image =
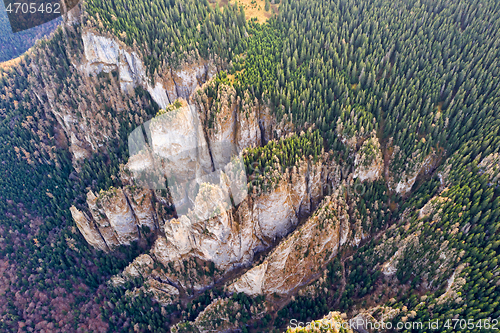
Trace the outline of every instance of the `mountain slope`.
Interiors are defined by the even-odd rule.
[[[164,331],[193,332],[220,331],[285,331],[292,319],[305,322],[342,310],[332,321],[358,318],[395,323],[439,320],[444,324],[460,317],[474,320],[473,332],[482,330],[486,319],[499,317],[497,274],[499,206],[499,66],[498,62],[499,4],[487,0],[452,3],[445,1],[280,1],[279,12],[262,25],[245,21],[244,10],[233,4],[213,7],[208,1],[182,0],[135,2],[89,0],[74,9],[69,20],[49,40],[41,42],[15,66],[0,72],[0,172],[0,231],[0,268],[4,277],[0,286],[0,327],[7,331],[28,328],[53,331]],[[138,175],[150,172],[147,148],[135,155],[128,136],[145,123],[144,134],[154,149],[178,158],[178,176],[188,178],[195,170],[203,178],[222,165],[221,179],[236,183],[246,196],[238,198],[234,187],[202,181],[185,189],[192,203],[184,215],[172,189],[153,187]],[[228,142],[241,157],[240,163],[224,154],[219,143]],[[184,146],[168,146],[165,140],[182,138]],[[188,143],[195,145],[195,151],[182,155]],[[457,331],[453,326],[441,326],[439,331]],[[415,326],[407,331],[426,331]]]

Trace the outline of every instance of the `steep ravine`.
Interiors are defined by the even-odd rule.
[[[121,178],[125,186],[87,195],[88,213],[71,208],[75,222],[89,244],[103,251],[108,251],[136,240],[147,230],[160,232],[150,252],[137,258],[123,273],[124,279],[140,274],[149,282],[144,286],[156,292],[160,301],[169,302],[179,294],[170,288],[174,285],[184,289],[201,290],[213,284],[213,279],[202,278],[193,274],[185,279],[175,273],[177,264],[183,260],[214,263],[221,276],[237,267],[251,264],[256,253],[270,247],[276,238],[285,236],[295,229],[300,217],[310,213],[314,205],[319,204],[319,179],[327,178],[333,168],[326,161],[318,162],[310,171],[308,162],[304,161],[295,171],[291,170],[272,191],[258,195],[249,195],[232,208],[227,205],[228,190],[210,183],[203,187],[196,198],[193,212],[175,219],[164,219],[164,214],[158,211],[172,203],[170,197],[162,197],[159,191],[143,189],[134,184],[133,174],[142,171],[148,167],[140,156],[132,156],[125,169],[130,176]],[[206,166],[201,171],[205,173],[229,162],[218,143],[227,142],[235,146],[238,151],[263,144],[262,139],[270,140],[274,131],[285,134],[291,131],[290,125],[284,121],[278,125],[273,119],[270,108],[250,98],[240,99],[232,87],[221,87],[218,91],[218,103],[213,106],[198,83],[211,78],[215,72],[209,62],[201,60],[171,72],[166,78],[157,78],[154,89],[149,85],[141,61],[134,52],[127,51],[115,41],[86,31],[83,36],[85,62],[79,69],[88,75],[95,75],[101,72],[117,71],[123,93],[135,85],[143,85],[159,105],[164,108],[174,101],[180,101],[181,107],[168,115],[172,117],[168,127],[151,123],[151,147],[169,156],[177,155],[187,148],[205,147],[208,154],[197,155],[196,162]],[[188,177],[194,160],[180,160],[176,166]],[[193,142],[193,147],[180,145],[175,148],[163,144],[173,138],[183,138],[183,142]],[[154,272],[150,263],[155,263],[164,268],[174,265],[173,272]],[[206,216],[200,220],[200,215],[215,209],[222,212],[214,217]],[[204,127],[195,130],[197,122],[185,121],[198,116]],[[218,199],[206,206],[205,195]],[[167,281],[170,286],[158,287],[159,281]],[[121,279],[117,277],[114,281],[118,284]],[[212,124],[207,125],[212,116]],[[197,135],[201,130],[205,135]],[[165,134],[170,138],[165,142]]]
[[[126,245],[155,233],[155,240],[149,252],[139,256],[120,274],[111,279],[115,286],[140,276],[144,282],[140,289],[151,292],[157,301],[165,305],[186,300],[215,285],[233,279],[227,291],[245,293],[252,296],[277,294],[286,295],[311,282],[318,273],[345,245],[356,246],[367,236],[358,219],[352,216],[357,204],[347,201],[342,189],[353,185],[355,181],[376,181],[382,179],[384,166],[379,140],[374,135],[365,140],[354,156],[354,170],[344,170],[326,153],[317,161],[304,159],[286,171],[271,190],[260,193],[246,193],[234,203],[234,191],[223,182],[217,184],[200,181],[198,194],[192,198],[191,209],[175,218],[167,212],[176,199],[158,189],[149,189],[137,180],[137,175],[151,170],[156,165],[145,151],[132,156],[121,174],[123,187],[87,194],[88,212],[72,207],[71,212],[80,231],[91,246],[104,251],[111,251],[121,245]],[[97,75],[102,72],[117,72],[121,91],[125,95],[137,86],[143,87],[160,107],[167,110],[168,124],[157,120],[149,121],[148,146],[162,157],[178,156],[175,167],[180,180],[192,178],[194,169],[197,177],[204,177],[217,169],[221,169],[221,178],[247,186],[244,169],[236,173],[228,165],[234,164],[226,153],[224,143],[233,146],[236,156],[248,148],[262,146],[274,139],[274,135],[285,137],[294,132],[296,128],[285,118],[277,123],[268,105],[250,97],[240,98],[232,87],[216,84],[210,79],[218,72],[212,60],[188,60],[176,69],[170,69],[161,77],[155,77],[154,84],[146,77],[143,64],[136,53],[112,39],[87,31],[83,35],[85,60],[76,67],[85,75]],[[270,250],[264,261],[242,274],[240,270],[251,266],[257,253]],[[216,98],[208,97],[207,88],[216,89]],[[199,317],[210,315],[211,305]],[[331,189],[328,196],[322,191],[326,185]],[[418,174],[426,162],[416,167]],[[75,160],[86,154],[75,154]],[[278,239],[284,239],[273,249]],[[188,150],[195,152],[183,155]]]

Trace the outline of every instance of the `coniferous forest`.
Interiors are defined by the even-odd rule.
[[[81,19],[75,23],[65,23],[23,55],[15,66],[0,67],[0,326],[0,332],[156,332],[200,332],[200,322],[210,322],[212,331],[285,332],[292,318],[304,322],[321,319],[331,311],[344,312],[349,319],[368,309],[373,319],[390,323],[440,321],[440,332],[491,332],[500,318],[500,18],[500,2],[493,0],[299,0],[263,1],[261,11],[274,13],[264,24],[247,14],[259,6],[246,1],[172,0],[84,0],[78,7]],[[117,286],[109,282],[140,255],[149,253],[162,228],[148,236],[106,252],[90,247],[70,214],[71,205],[88,213],[87,194],[128,186],[120,176],[129,158],[127,137],[134,129],[162,112],[151,94],[139,84],[125,94],[120,85],[120,75],[116,69],[89,74],[82,70],[86,57],[82,36],[89,31],[119,41],[121,46],[137,53],[152,84],[196,59],[213,62],[218,71],[208,84],[200,83],[199,94],[214,111],[207,127],[215,132],[223,91],[232,91],[237,110],[269,110],[276,124],[287,123],[286,131],[275,131],[242,152],[249,192],[256,201],[258,193],[275,190],[304,165],[334,164],[338,182],[363,191],[347,191],[338,196],[352,225],[359,224],[362,236],[357,244],[347,244],[322,263],[314,277],[288,294],[250,295],[229,290],[231,280],[270,258],[280,242],[291,241],[286,235],[268,240],[271,245],[250,264],[236,269],[229,278],[212,263],[190,258],[180,259],[183,279],[198,269],[212,284],[197,291],[182,289],[178,300],[169,304],[159,302],[144,286],[147,279],[140,275]],[[155,208],[166,221],[175,217],[174,208],[160,199],[169,195],[155,191]],[[376,180],[351,177],[359,169],[375,165],[383,169]],[[304,221],[338,213],[315,212],[312,203],[308,212],[298,216],[296,230],[309,223]],[[403,326],[386,332],[428,332],[427,327]],[[155,263],[153,268],[175,276],[175,268]],[[17,50],[1,50],[0,61],[17,55]],[[215,303],[220,318],[208,317]]]

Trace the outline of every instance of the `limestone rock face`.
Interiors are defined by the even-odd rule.
[[[85,63],[81,66],[81,70],[87,74],[97,75],[103,71],[109,73],[113,71],[117,71],[119,75],[120,85],[123,92],[133,88],[137,85],[143,85],[145,89],[149,91],[151,95],[160,107],[164,108],[170,103],[164,89],[156,85],[154,88],[149,85],[145,72],[145,68],[139,55],[135,52],[126,50],[125,46],[119,43],[116,39],[100,36],[91,31],[87,31],[82,34],[82,38],[84,49]]]
[[[50,79],[42,78],[42,88],[34,94],[52,112],[64,131],[70,144],[70,149],[74,158],[75,166],[79,171],[77,162],[88,158],[111,140],[118,137],[118,123],[110,117],[106,109],[110,107],[119,112],[126,110],[137,120],[147,118],[140,102],[150,103],[145,97],[141,98],[134,94],[134,87],[142,87],[163,110],[180,98],[190,100],[196,89],[218,72],[214,59],[205,60],[192,55],[176,68],[166,68],[153,77],[149,77],[147,69],[142,60],[140,52],[129,47],[115,38],[103,36],[92,30],[86,29],[82,32],[83,51],[81,56],[70,56],[73,66],[69,69],[75,84],[79,88],[75,91],[71,91],[69,86],[62,91],[57,91]],[[108,82],[96,76],[102,72],[109,73],[117,73],[117,81],[113,78]],[[128,104],[130,95],[137,99],[132,108]],[[35,74],[40,74],[41,68],[33,64],[32,67]],[[84,95],[90,97],[82,101],[74,96]],[[103,83],[97,92],[96,87]]]
[[[87,203],[92,216],[104,240],[109,248],[114,248],[120,245],[120,243],[117,238],[117,236],[106,215],[103,208],[98,204],[98,199],[92,191],[89,191],[87,195]]]
[[[177,267],[181,261],[192,260],[213,263],[218,272],[223,275],[236,267],[249,265],[257,252],[269,248],[274,240],[287,235],[295,229],[299,219],[310,211],[312,202],[319,199],[321,195],[321,184],[309,184],[309,182],[335,175],[334,168],[321,159],[315,165],[304,160],[289,172],[285,173],[278,184],[264,193],[249,195],[234,208],[229,197],[230,189],[223,181],[219,184],[209,183],[201,183],[193,207],[185,214],[165,222],[162,228],[164,235],[159,235],[150,252],[152,258],[164,267]],[[190,277],[186,278],[180,275],[180,268],[159,275],[175,283],[180,287],[201,290],[210,286],[213,282],[189,270]],[[336,231],[340,243],[346,242],[349,229]]]
[[[164,174],[170,175],[172,172],[179,181],[192,179],[196,176],[201,176],[212,171],[212,163],[202,127],[196,110],[184,101],[182,101],[182,106],[155,118],[146,124],[149,129],[148,137],[154,156],[161,160],[155,166],[161,168]]]
[[[91,190],[87,195],[87,202],[93,221],[89,219],[85,222],[86,216],[75,208],[72,210],[72,214],[80,230],[90,245],[105,251],[111,250],[120,245],[128,245],[133,241],[138,240],[140,236],[138,227],[146,226],[151,230],[157,229],[156,215],[152,203],[152,194],[150,190],[125,187],[125,189],[117,188],[112,188],[107,191],[101,191],[97,197]],[[98,242],[99,238],[104,242],[104,245]]]
[[[178,248],[174,246],[171,242],[167,241],[167,238],[160,236],[155,242],[150,252],[151,252],[152,256],[162,263],[167,264],[170,262],[175,262],[181,258]]]
[[[239,239],[237,250],[241,255],[241,265],[249,264],[253,260],[254,254],[269,247],[269,242],[265,239],[262,231],[259,225],[256,224],[254,215],[253,206],[251,198],[246,199],[238,207],[238,208],[234,214],[234,219],[239,222],[238,226],[238,230],[239,237],[234,239]]]
[[[133,182],[134,174],[139,174],[146,171],[154,170],[155,166],[155,162],[153,157],[149,150],[144,150],[133,154],[132,152],[126,167],[127,173],[127,183]],[[139,130],[142,135],[142,131],[140,128]],[[123,181],[124,176],[121,176]]]
[[[205,89],[209,87],[215,88],[213,82],[208,82],[195,95],[195,104],[199,112],[207,134],[208,142],[211,148],[214,164],[217,166],[228,162],[228,157],[225,153],[226,145],[219,145],[225,143],[232,145],[232,149],[239,152],[246,148],[260,146],[261,144],[261,133],[259,123],[260,116],[259,113],[260,107],[259,102],[248,97],[242,100],[236,93],[234,87],[223,85],[219,85],[215,102],[206,95]]]
[[[177,266],[180,261],[191,260],[213,263],[218,271],[223,275],[236,267],[249,265],[257,252],[268,249],[276,238],[284,237],[294,230],[300,218],[307,216],[313,210],[322,196],[323,182],[337,181],[340,176],[337,166],[327,158],[323,158],[314,163],[304,159],[294,167],[284,173],[276,185],[261,193],[238,197],[233,185],[238,184],[246,189],[247,184],[246,179],[238,180],[238,172],[232,174],[231,162],[225,170],[220,173],[221,183],[201,182],[192,206],[186,214],[182,214],[178,217],[161,223],[162,234],[158,236],[150,252],[150,258],[164,267]],[[128,184],[124,189],[114,189],[100,193],[97,198],[91,191],[88,196],[88,204],[97,226],[110,249],[138,238],[137,226],[146,225],[152,229],[157,227],[155,210],[152,204],[152,191],[137,188]],[[201,290],[214,283],[189,271],[191,275],[188,279],[180,276],[181,268],[168,273],[158,273],[157,276],[174,282],[180,287]],[[143,267],[143,257],[139,257],[124,273],[122,279],[136,275],[137,267]],[[331,237],[337,233],[338,243],[346,242],[349,232],[348,228],[329,233]],[[131,160],[132,164],[142,165],[147,162]],[[244,173],[244,167],[240,172]]]
[[[208,117],[213,118],[208,120],[207,136],[211,147],[212,155],[214,161],[214,165],[223,165],[228,162],[229,157],[227,153],[227,145],[217,143],[228,143],[235,146],[236,144],[236,133],[238,125],[236,121],[237,120],[238,106],[238,101],[235,95],[235,91],[233,87],[221,86],[218,92],[217,100],[220,101],[215,103],[209,111]]]
[[[154,298],[163,305],[167,305],[172,303],[178,299],[179,293],[178,289],[166,281],[162,281],[158,277],[158,270],[157,272],[154,265],[155,261],[149,254],[142,254],[135,259],[133,263],[129,264],[124,270],[122,274],[123,277],[117,276],[111,278],[111,284],[116,287],[121,285],[126,282],[125,278],[135,278],[142,277],[145,281],[141,288],[131,291],[127,291],[127,293],[136,294],[140,291],[148,292],[152,292]]]
[[[300,218],[306,217],[316,208],[324,194],[323,191],[323,186],[329,182],[328,175],[335,177],[337,181],[341,176],[333,170],[336,169],[334,164],[326,163],[325,160],[320,160],[314,164],[309,161],[303,160],[298,165],[293,167],[290,172],[286,172],[279,182],[276,187],[257,196],[253,200],[252,218],[258,223],[263,236],[272,239],[285,236],[294,230]]]
[[[172,102],[167,94],[167,93],[164,87],[160,82],[156,82],[153,88],[149,83],[146,84],[146,88],[155,102],[157,103],[159,107],[163,109],[167,107]]]
[[[163,283],[155,279],[149,278],[144,284],[143,289],[147,292],[152,292],[153,296],[156,301],[163,305],[167,305],[172,304],[177,301],[178,301],[179,297],[179,290],[173,286],[167,283]]]
[[[191,102],[191,98],[196,90],[206,82],[213,78],[217,74],[218,70],[215,64],[216,60],[212,59],[205,60],[198,56],[199,57],[191,57],[182,62],[178,67],[170,69],[160,75],[159,79],[163,86],[165,87],[167,95],[172,103],[177,99],[181,98]]]
[[[373,136],[366,140],[356,154],[355,159],[355,166],[356,168],[353,175],[353,178],[359,178],[360,181],[374,181],[378,180],[382,177],[384,166],[382,155],[380,148],[380,144],[378,138]]]
[[[216,70],[212,64],[209,64],[202,60],[198,60],[191,63],[184,63],[178,70],[172,71],[172,80],[176,88],[176,92],[177,98],[183,98],[188,100],[191,95],[199,84],[206,81],[211,78]]]
[[[256,112],[254,112],[256,108],[244,102],[242,109],[237,114],[237,123],[236,142],[240,150],[250,147],[257,147],[262,145],[261,137],[261,130],[259,124],[259,114]]]
[[[285,240],[278,245],[262,264],[255,267],[246,273],[230,286],[230,289],[236,292],[244,292],[249,295],[268,294],[276,293],[285,295],[310,281],[315,273],[334,256],[338,253],[339,248],[346,243],[349,230],[349,217],[347,213],[347,206],[342,197],[337,192],[334,196],[325,198],[324,202],[314,215],[305,224],[295,231]]]
[[[226,269],[232,265],[246,263],[253,258],[253,250],[259,242],[258,238],[252,234],[252,228],[247,221],[237,222],[234,218],[234,211],[231,207],[227,190],[212,184],[202,184],[195,201],[194,209],[188,214],[166,222],[164,226],[165,237],[159,237],[153,248],[152,253],[162,264],[166,265],[171,262],[189,254],[205,261],[212,261],[219,269]],[[240,231],[245,234],[245,238],[241,237]]]
[[[82,65],[82,70],[88,74],[96,75],[103,71],[108,73],[112,71],[118,71],[121,87],[123,91],[127,91],[139,85],[149,92],[154,100],[162,109],[165,108],[179,98],[189,100],[196,88],[213,77],[218,72],[213,60],[193,59],[188,59],[175,69],[168,69],[165,74],[161,74],[155,78],[155,85],[152,86],[140,56],[136,52],[131,50],[122,43],[115,39],[97,35],[92,31],[85,31],[82,36],[86,63]]]
[[[83,212],[79,211],[76,207],[72,206],[70,209],[73,218],[77,226],[81,232],[87,242],[92,246],[96,248],[105,251],[109,250],[99,231],[91,219],[88,218]]]
[[[324,195],[323,188],[323,184],[327,184],[327,173],[324,164],[319,162],[313,165],[312,165],[309,177],[309,183],[308,181],[309,187],[308,192],[310,193],[311,203],[312,209],[314,209],[320,204],[321,200]],[[339,176],[336,180],[340,180]]]
[[[154,260],[147,254],[142,254],[135,259],[132,263],[127,266],[123,272],[124,275],[132,277],[147,277],[154,268]]]
[[[99,193],[96,204],[102,208],[110,224],[116,235],[116,237],[119,243],[125,245],[129,245],[131,241],[138,239],[138,231],[135,218],[133,212],[123,191],[121,188],[107,190],[109,191]]]
[[[90,32],[87,32],[82,35],[84,46],[84,53],[85,57],[88,62],[88,66],[86,69],[93,74],[97,74],[104,70],[104,71],[109,72],[118,68],[119,63],[118,61],[120,53],[120,48],[117,42],[111,39],[101,36],[97,36]]]
[[[288,120],[288,115],[284,116],[281,122],[277,123],[268,104],[263,104],[256,99],[252,99],[246,91],[244,98],[238,97],[234,87],[221,84],[217,87],[217,98],[208,98],[207,89],[215,89],[215,82],[207,82],[195,93],[191,99],[198,111],[207,137],[207,142],[210,147],[215,168],[228,162],[227,145],[220,145],[225,143],[230,144],[233,152],[240,152],[249,147],[258,147],[273,139],[275,134],[279,137],[284,137],[288,134],[293,132],[293,125]]]
[[[292,186],[283,180],[275,189],[268,193],[265,193],[256,199],[253,206],[254,216],[264,236],[271,239],[278,237],[282,237],[289,233],[295,227],[298,222],[297,212],[300,196],[296,195],[295,198],[291,196],[297,193],[292,193]]]
[[[152,200],[152,194],[151,190],[146,189],[142,188],[135,188],[132,186],[127,186],[124,188],[124,192],[129,201],[130,205],[133,211],[137,221],[137,225],[141,227],[146,226],[151,230],[155,230],[158,225],[155,211],[153,207]]]

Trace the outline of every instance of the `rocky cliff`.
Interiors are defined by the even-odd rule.
[[[148,117],[144,110],[149,101],[135,95],[134,88],[140,87],[149,92],[152,99],[161,108],[165,108],[181,97],[189,102],[195,90],[213,77],[218,71],[213,59],[204,60],[195,55],[190,56],[175,68],[167,68],[153,78],[147,76],[144,64],[139,54],[113,37],[100,35],[92,30],[81,31],[81,41],[74,41],[75,45],[81,42],[82,50],[71,48],[68,41],[68,55],[74,67],[68,69],[71,73],[68,80],[72,85],[58,86],[56,74],[48,71],[52,64],[32,64],[33,74],[39,77],[40,84],[35,94],[47,110],[49,114],[53,114],[64,133],[70,147],[77,170],[80,162],[90,157],[110,141],[119,137],[119,125],[116,115],[110,113],[111,109],[123,118],[139,124],[145,122]],[[54,55],[47,54],[45,58],[50,59]],[[109,76],[101,77],[102,73],[109,73]]]
[[[193,205],[186,215],[160,222],[162,232],[156,240],[148,256],[152,260],[163,269],[153,272],[143,268],[144,256],[139,257],[131,264],[132,270],[126,270],[114,279],[119,283],[135,276],[132,272],[139,271],[143,278],[167,281],[182,290],[201,291],[211,286],[225,275],[236,268],[250,265],[253,261],[255,254],[270,247],[276,239],[287,235],[295,229],[300,218],[315,208],[315,203],[319,201],[322,195],[318,179],[336,182],[339,177],[338,168],[326,159],[321,159],[315,165],[305,160],[285,173],[278,184],[267,192],[250,194],[235,208],[229,198],[228,187],[214,184],[202,183]],[[330,256],[334,254],[335,242],[345,242],[345,236],[338,236],[339,230],[335,229],[330,236],[341,240],[332,240]],[[205,276],[203,267],[209,267],[211,262],[214,266],[216,275]],[[191,262],[194,268],[184,275],[181,262]],[[307,224],[311,229],[316,221],[325,218],[321,215]]]
[[[384,169],[381,145],[373,130],[345,141],[354,158],[353,173],[346,168],[344,174],[328,154],[323,154],[318,161],[306,156],[294,165],[283,170],[277,165],[271,186],[248,193],[246,175],[242,166],[236,171],[225,166],[238,164],[233,160],[243,157],[246,149],[265,145],[276,137],[286,137],[296,130],[286,116],[277,122],[268,103],[251,98],[247,91],[243,97],[237,95],[235,88],[211,79],[218,71],[213,61],[193,56],[177,67],[164,70],[153,78],[148,78],[138,53],[114,39],[89,30],[82,33],[84,57],[76,68],[89,82],[102,73],[113,73],[117,77],[113,87],[132,97],[136,87],[144,87],[162,110],[150,121],[137,121],[143,125],[131,134],[138,144],[129,146],[131,155],[122,175],[123,187],[87,194],[88,211],[72,207],[71,212],[79,229],[90,245],[106,252],[148,236],[153,231],[154,243],[149,252],[138,257],[121,273],[112,278],[112,283],[117,286],[140,276],[144,284],[128,293],[149,292],[162,304],[172,304],[187,296],[192,297],[228,278],[234,271],[251,266],[257,253],[271,249],[279,239],[284,238],[262,262],[244,273],[228,286],[229,292],[257,295],[288,295],[314,280],[325,266],[347,245],[357,246],[368,237],[370,218],[361,221],[355,199],[349,198],[339,187],[352,187],[355,179],[361,182],[373,182],[381,179]],[[96,127],[89,131],[90,124],[75,126],[79,122],[63,109],[54,106],[69,137],[75,160],[83,159],[112,136],[107,134],[92,140]],[[397,181],[391,176],[390,183],[395,192],[405,194],[410,191],[418,176],[433,167],[434,154],[424,157],[420,151],[407,164]],[[214,326],[208,321],[222,309],[228,309],[228,317],[239,309],[226,299],[218,299],[207,307],[192,324],[200,331],[231,329],[233,324]],[[419,243],[415,234],[415,243],[401,245],[401,251],[389,255],[382,271],[389,276],[393,274],[402,252]],[[165,179],[169,185],[168,194],[159,194],[165,187]],[[325,198],[324,185],[330,185],[330,195]],[[172,207],[176,208],[175,214],[165,214]],[[59,105],[55,95],[51,104]],[[161,175],[152,181],[151,175]],[[395,148],[393,158],[400,152]]]
[[[226,141],[236,145],[239,151],[251,147],[260,147],[276,137],[281,138],[294,131],[294,127],[286,115],[280,122],[277,122],[272,113],[269,103],[263,103],[255,98],[251,98],[247,91],[243,98],[238,96],[234,87],[209,81],[197,93],[193,95],[194,103],[200,112],[200,118],[206,130],[209,144]],[[212,152],[216,162],[220,154],[215,148]],[[216,91],[216,97],[209,96],[209,91]]]
[[[128,176],[121,179],[126,184],[144,186],[153,189],[163,189],[162,180],[147,184],[134,182],[143,176],[148,177],[158,171],[172,183],[180,185],[166,204],[175,204],[178,210],[189,200],[196,201],[196,194],[187,197],[183,194],[192,190],[193,183],[186,183],[196,177],[198,186],[214,171],[227,164],[232,156],[246,148],[260,146],[264,140],[270,140],[274,132],[286,133],[292,130],[286,118],[279,124],[274,121],[269,107],[247,97],[243,100],[237,97],[234,88],[222,85],[217,90],[217,103],[207,96],[207,89],[214,83],[210,82],[200,88],[199,83],[209,79],[216,70],[204,61],[200,61],[167,72],[164,78],[158,78],[157,84],[163,84],[160,95],[150,91],[153,99],[165,109],[154,119],[144,124],[147,133],[145,137],[140,127],[129,138],[131,156],[126,168]],[[75,208],[73,215],[78,225],[91,244],[96,244],[96,231],[100,232],[109,249],[139,238],[135,225],[145,225],[152,230],[164,223],[152,207],[161,200],[150,193],[143,192],[137,201],[129,190],[115,190],[102,192],[110,201],[98,201],[91,192],[86,200],[97,228],[91,229]],[[308,213],[313,205],[317,205],[321,194],[318,186],[306,181],[307,162],[291,182],[285,181],[275,190],[241,207],[250,206],[247,213],[243,208],[236,215],[247,221],[257,218],[261,238],[273,239],[289,233],[297,223],[299,215]],[[81,70],[90,76],[102,72],[117,71],[121,89],[137,85],[147,86],[149,81],[145,76],[143,66],[137,55],[115,40],[88,31],[83,33],[83,41],[85,57]],[[316,166],[311,175],[319,180],[322,176],[322,166]],[[144,208],[137,204],[145,195],[147,204]],[[116,213],[121,202],[123,215],[118,217]],[[308,190],[314,198],[304,199]],[[184,229],[190,229],[191,225],[181,218],[185,222]],[[243,200],[244,196],[233,203],[238,204]],[[162,104],[163,95],[163,91],[167,97]],[[282,207],[275,209],[277,201]],[[140,144],[133,146],[130,140]],[[230,197],[235,200],[233,190]],[[195,104],[188,104],[192,98]],[[168,105],[175,100],[175,105]],[[101,249],[106,247],[96,246]],[[236,261],[241,261],[241,256]]]
[[[93,220],[90,219],[84,212],[80,211],[73,205],[70,209],[73,218],[80,231],[88,243],[95,248],[105,251],[110,250],[106,242],[103,238],[99,230]]]
[[[87,196],[87,202],[92,218],[87,217],[87,215],[76,208],[72,207],[71,212],[78,227],[87,241],[93,246],[101,250],[108,251],[120,245],[129,245],[131,241],[139,239],[141,232],[141,227],[145,226],[152,230],[157,228],[156,214],[153,208],[152,195],[151,191],[132,187],[112,188],[106,191],[102,191],[96,196],[91,190]]]
[[[331,259],[348,240],[350,229],[349,216],[347,212],[348,206],[337,191],[330,197],[326,197],[318,210],[298,229],[278,245],[263,263],[253,268],[238,279],[235,283],[230,286],[230,290],[237,292],[243,292],[249,295],[267,294],[269,295],[275,293],[283,295],[288,294],[292,291],[310,281],[315,274],[321,271],[322,267]]]
[[[79,69],[86,74],[97,75],[103,71],[108,73],[114,71],[118,73],[121,90],[126,92],[138,85],[148,91],[161,108],[165,108],[179,98],[189,99],[192,94],[200,84],[207,81],[217,73],[217,69],[213,61],[206,61],[200,58],[189,59],[175,69],[168,69],[164,74],[157,77],[153,86],[152,80],[146,74],[144,65],[139,55],[119,41],[116,38],[101,36],[90,30],[83,32],[82,37],[84,49],[84,60]]]

